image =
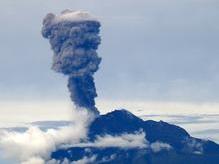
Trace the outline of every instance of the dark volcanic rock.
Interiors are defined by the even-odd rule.
[[[162,121],[158,122],[150,120],[144,121],[131,113],[125,110],[116,110],[105,115],[101,115],[92,122],[89,128],[88,137],[91,142],[94,141],[97,135],[102,136],[106,134],[113,135],[111,136],[120,135],[126,133],[134,133],[139,130],[145,132],[146,136],[146,140],[152,143],[157,141],[171,145],[172,149],[168,150],[162,151],[155,153],[151,151],[146,148],[135,148],[127,149],[108,147],[103,148],[85,147],[87,148],[74,147],[63,149],[53,152],[51,157],[62,161],[66,158],[70,161],[75,161],[83,158],[84,157],[90,157],[95,156],[96,158],[94,163],[110,163],[133,164],[137,163],[152,164],[159,164],[165,162],[165,164],[192,164],[196,163],[203,164],[219,164],[219,145],[213,142],[199,139],[192,137],[182,128],[178,126],[172,125]]]
[[[144,125],[144,121],[129,112],[125,110],[116,110],[114,111],[109,113],[105,115],[101,115],[93,121],[94,122],[90,125],[89,134],[88,136],[92,139],[97,135],[105,135],[103,134],[117,135],[125,133],[132,133],[141,129]]]

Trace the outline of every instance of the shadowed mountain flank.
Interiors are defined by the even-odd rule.
[[[88,133],[88,141],[85,142],[95,143],[98,137],[109,135],[114,137],[121,136],[124,138],[124,134],[136,134],[136,132],[145,133],[145,139],[148,144],[144,147],[122,147],[114,145],[96,146],[93,144],[81,146],[70,146],[53,152],[51,156],[54,159],[62,161],[67,158],[70,161],[76,161],[85,157],[94,159],[90,163],[126,163],[135,163],[158,164],[163,163],[163,159],[168,164],[182,164],[186,163],[191,164],[197,162],[200,164],[205,164],[209,163],[217,164],[219,161],[219,145],[211,141],[194,138],[187,133],[183,128],[161,121],[158,122],[150,120],[144,121],[126,110],[122,109],[123,110],[117,110],[98,117],[91,123]],[[170,146],[165,148],[161,149],[156,149],[156,146],[165,144]]]

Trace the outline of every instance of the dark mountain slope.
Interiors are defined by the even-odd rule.
[[[123,109],[124,110],[116,110],[105,115],[101,115],[94,120],[91,124],[89,128],[88,137],[90,142],[93,142],[96,138],[96,136],[103,136],[107,134],[109,135],[116,136],[121,135],[127,133],[135,133],[140,130],[146,134],[146,139],[149,143],[160,142],[168,144],[172,147],[171,150],[163,150],[156,153],[147,148],[135,148],[125,149],[114,147],[94,148],[96,147],[72,147],[65,149],[61,149],[57,151],[52,153],[51,157],[55,159],[62,160],[66,158],[71,161],[75,161],[83,158],[84,157],[89,157],[96,156],[95,161],[90,163],[110,163],[133,164],[137,163],[154,164],[162,164],[165,160],[165,164],[192,164],[196,163],[203,164],[219,164],[219,145],[213,142],[199,139],[192,137],[182,128],[178,126],[172,125],[162,121],[158,122],[150,120],[144,121],[131,113]]]

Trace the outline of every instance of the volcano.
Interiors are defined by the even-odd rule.
[[[98,116],[90,125],[88,133],[88,142],[94,142],[98,136],[110,135],[113,136],[119,136],[123,134],[128,134],[135,133],[138,131],[145,132],[145,139],[149,143],[164,143],[170,146],[169,149],[162,149],[158,151],[153,151],[151,146],[143,147],[121,148],[122,147],[110,146],[103,147],[87,146],[82,147],[80,146],[71,146],[59,149],[51,154],[51,158],[64,163],[65,160],[72,161],[77,161],[86,157],[88,159],[93,159],[84,163],[105,163],[128,164],[163,164],[161,163],[170,164],[192,164],[196,163],[201,164],[219,164],[219,145],[212,141],[195,138],[189,135],[189,133],[181,127],[174,125],[161,121],[157,122],[152,120],[145,121],[139,118],[128,111],[123,109],[119,110],[116,110],[107,114]]]
[[[71,101],[75,104],[77,110],[82,109],[90,113],[94,118],[86,130],[87,134],[80,142],[73,145],[54,145],[59,148],[51,153],[51,159],[62,163],[95,163],[136,164],[142,163],[147,164],[159,164],[163,163],[168,164],[193,164],[196,162],[200,164],[219,164],[219,145],[211,141],[194,138],[182,128],[162,121],[158,122],[150,120],[145,121],[141,119],[124,109],[114,111],[104,115],[99,115],[99,111],[95,105],[95,99],[97,95],[94,78],[95,71],[98,71],[101,59],[98,55],[97,50],[101,40],[100,31],[101,23],[87,12],[81,11],[64,10],[59,16],[52,13],[47,14],[43,21],[42,36],[49,40],[53,53],[53,62],[52,69],[57,72],[61,73],[68,76],[68,88],[70,92]],[[79,117],[77,121],[81,121]]]

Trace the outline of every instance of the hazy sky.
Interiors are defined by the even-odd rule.
[[[96,86],[98,94],[97,106],[101,113],[117,108],[126,108],[135,114],[142,116],[148,114],[181,114],[190,115],[219,113],[219,20],[219,0],[213,0],[0,0],[0,108],[0,127],[15,127],[19,123],[43,120],[59,120],[72,119],[72,106],[67,88],[67,77],[52,71],[51,66],[53,53],[47,40],[41,36],[42,21],[46,14],[50,12],[58,14],[64,9],[85,10],[96,16],[102,23],[101,33],[102,43],[98,50],[99,54],[103,59],[99,70],[95,75]],[[197,126],[207,129],[218,126],[218,124],[201,124]],[[195,126],[185,127],[190,131],[198,128]],[[0,164],[8,162],[0,159]]]
[[[101,69],[95,74],[95,78],[97,90],[100,99],[132,100],[147,101],[172,101],[195,102],[218,102],[219,100],[219,31],[219,1],[215,0],[129,0],[14,0],[0,0],[0,20],[1,24],[0,37],[1,48],[0,59],[0,97],[1,101],[6,101],[20,100],[24,101],[35,100],[47,100],[68,99],[67,80],[63,75],[55,73],[50,69],[52,61],[52,53],[48,41],[41,37],[42,18],[49,12],[58,13],[65,9],[82,10],[86,10],[99,18],[102,23],[101,33],[102,37],[102,43],[98,51],[103,60],[101,64]]]

